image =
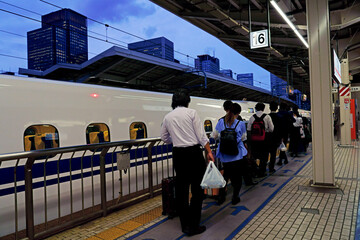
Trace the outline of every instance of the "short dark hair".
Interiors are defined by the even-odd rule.
[[[232,105],[233,104],[231,100],[227,100],[223,103],[223,107],[225,111],[229,111]]]
[[[285,103],[280,103],[280,110],[285,110],[285,112],[288,108],[288,105]]]
[[[260,102],[256,104],[255,107],[256,111],[264,111],[265,107],[264,103]]]
[[[181,89],[179,90],[173,94],[172,98],[172,102],[171,106],[174,110],[177,107],[181,106],[184,107],[188,107],[188,106],[190,102],[190,96],[188,90],[184,89]]]
[[[232,103],[230,110],[230,112],[231,112],[235,115],[240,114],[241,110],[241,106],[237,103]]]
[[[270,102],[270,110],[272,111],[276,111],[278,109],[278,105],[275,101],[271,101],[273,102]]]

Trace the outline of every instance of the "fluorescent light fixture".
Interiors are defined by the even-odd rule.
[[[306,47],[307,48],[309,48],[309,46],[305,39],[302,36],[298,31],[294,25],[289,19],[286,15],[280,8],[277,4],[276,1],[272,0],[270,2],[272,5],[277,11],[285,21],[291,28],[298,37]]]

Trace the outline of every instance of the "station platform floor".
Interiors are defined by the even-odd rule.
[[[352,148],[339,147],[337,142],[334,148],[335,156],[335,177],[338,188],[313,188],[308,184],[312,178],[312,154],[310,149],[307,154],[294,158],[289,158],[289,163],[281,166],[276,166],[276,172],[264,178],[258,179],[259,183],[250,187],[243,186],[240,194],[241,202],[236,205],[231,204],[231,193],[228,193],[227,200],[224,204],[218,206],[213,198],[204,199],[202,215],[202,224],[206,226],[207,230],[199,235],[192,236],[191,239],[360,239],[359,196],[360,184],[360,142],[354,142]],[[161,215],[162,211],[161,195],[141,203],[53,236],[47,239],[87,239],[91,240],[130,239],[180,239],[188,237],[181,232],[179,218],[170,219],[166,216]]]

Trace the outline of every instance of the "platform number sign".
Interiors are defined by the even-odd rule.
[[[250,45],[251,49],[253,49],[265,47],[269,47],[269,41],[268,30],[259,30],[261,31],[251,32],[250,35]]]

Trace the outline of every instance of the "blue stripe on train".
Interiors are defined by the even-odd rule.
[[[87,177],[91,176],[91,172],[85,170],[91,169],[91,158],[93,158],[93,167],[98,167],[100,163],[99,154],[94,156],[87,156],[83,158],[83,172],[84,170],[83,177]],[[14,167],[0,169],[0,177],[1,175],[0,184],[5,184],[14,183]],[[172,151],[172,146],[166,147],[168,146],[160,146],[152,147],[152,154],[166,154],[166,156],[162,156],[151,160],[154,162],[161,161],[173,155],[167,155],[167,150],[170,152]],[[45,167],[47,177],[58,174],[58,166],[57,168],[58,161],[52,161],[47,163],[46,168]],[[33,165],[33,179],[44,177],[44,163],[39,163]],[[130,159],[146,157],[148,153],[147,148],[135,149],[130,151]],[[59,174],[70,172],[70,159],[62,159],[59,163]],[[73,158],[71,162],[71,170],[74,171],[81,170],[81,158]],[[16,170],[17,172],[17,181],[24,181],[24,166],[18,166]],[[14,186],[0,190],[0,196],[11,194],[15,193],[15,187]],[[105,164],[116,163],[116,151],[114,154],[114,160],[112,161],[112,153],[108,153],[105,158]],[[132,162],[129,167],[133,167],[148,163],[148,160]],[[59,183],[58,182],[58,178],[45,181],[47,186]],[[41,181],[33,184],[34,189],[43,187],[45,182]],[[59,177],[59,182],[62,183],[70,180],[70,176]],[[72,175],[72,180],[81,179],[81,173]],[[17,191],[18,192],[24,191],[24,185],[16,187]],[[116,170],[116,166],[106,168],[106,172]],[[100,170],[93,171],[93,175],[99,174]]]

